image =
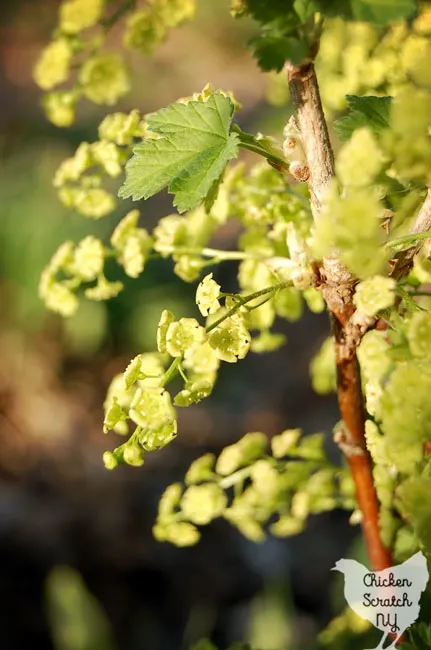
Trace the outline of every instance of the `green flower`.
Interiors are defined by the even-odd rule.
[[[119,464],[117,459],[113,453],[109,451],[105,451],[103,455],[103,462],[106,469],[111,470],[115,469],[118,465]]]
[[[245,357],[250,348],[251,336],[241,319],[231,318],[227,318],[209,334],[208,341],[210,345],[215,351],[218,358],[230,363],[234,363]]]
[[[360,278],[372,276],[380,271],[386,260],[387,254],[382,246],[383,232],[380,225],[380,219],[383,207],[378,198],[374,186],[356,187],[351,187],[348,192],[341,194],[335,180],[328,187],[323,198],[322,212],[314,230],[313,251],[315,256],[320,258],[330,254],[336,249],[342,262],[356,275]]]
[[[362,372],[366,380],[373,379],[381,380],[388,372],[391,365],[390,350],[391,346],[387,340],[385,332],[381,331],[371,330],[365,334],[358,349],[358,356]]]
[[[252,339],[251,344],[251,350],[256,353],[263,353],[275,351],[281,347],[285,344],[287,340],[285,335],[273,333],[267,330],[264,330],[256,337]]]
[[[144,270],[146,259],[152,248],[152,238],[145,229],[136,229],[135,233],[129,236],[125,242],[121,258],[121,262],[127,275],[133,278],[137,278]]]
[[[94,56],[86,61],[82,67],[80,72],[79,79],[83,87],[83,94],[90,100],[97,104],[103,104],[112,105],[116,103],[118,99],[127,93],[130,88],[129,76],[123,60],[119,55],[111,53],[107,53]]]
[[[97,286],[88,288],[85,291],[85,296],[90,299],[98,301],[103,301],[117,296],[121,292],[123,288],[123,284],[120,282],[109,282],[105,277],[101,275],[98,278]]]
[[[429,362],[415,359],[398,363],[386,382],[381,402],[381,427],[387,441],[387,451],[390,461],[397,467],[400,472],[410,473],[423,457],[423,442],[429,440],[431,435],[431,403],[430,399],[431,387],[431,366]]]
[[[123,458],[125,463],[132,466],[139,467],[143,465],[145,457],[145,452],[134,437],[132,437],[133,439],[129,440],[124,446],[123,454]]]
[[[165,490],[159,501],[158,512],[158,520],[171,519],[180,505],[182,494],[182,488],[180,483],[176,483],[168,486]]]
[[[314,313],[320,313],[324,311],[325,307],[325,303],[322,292],[318,290],[313,287],[311,287],[302,292],[303,297],[306,303],[309,310]]]
[[[177,522],[164,526],[157,523],[153,528],[154,537],[159,541],[167,541],[179,547],[183,547],[195,545],[200,540],[200,533],[194,525],[188,522]]]
[[[137,225],[140,215],[139,210],[135,209],[127,213],[123,219],[117,225],[111,237],[111,243],[116,249],[123,250],[129,237],[134,234],[137,229]]]
[[[168,257],[171,253],[173,247],[183,246],[187,244],[187,224],[185,219],[178,215],[169,215],[159,220],[158,224],[154,230],[153,235],[155,240],[154,249],[162,255]]]
[[[196,0],[158,0],[157,7],[158,5],[158,10],[164,21],[168,27],[174,27],[180,24],[186,20],[190,20],[194,17],[196,10]]]
[[[214,313],[220,308],[220,303],[218,299],[220,295],[220,285],[212,279],[213,275],[212,272],[204,277],[198,286],[196,293],[196,303],[200,311],[203,316]]]
[[[270,461],[262,459],[254,463],[252,467],[250,476],[253,482],[253,488],[257,493],[266,499],[272,499],[278,494],[280,486],[279,475],[277,471]]]
[[[129,363],[126,369],[123,374],[126,390],[130,389],[138,380],[142,378],[142,355],[136,355]]]
[[[303,306],[302,293],[294,287],[287,287],[284,288],[276,294],[273,300],[275,311],[277,315],[288,320],[288,321],[295,322],[301,318],[303,311]]]
[[[294,446],[298,440],[301,434],[301,430],[297,428],[297,429],[284,430],[281,434],[274,436],[271,440],[271,447],[274,458],[282,458],[287,455]]]
[[[157,347],[159,352],[163,354],[167,352],[167,332],[170,325],[175,321],[175,317],[173,313],[167,310],[163,310],[158,326],[157,333]]]
[[[88,236],[81,241],[76,248],[74,256],[74,265],[75,275],[83,280],[88,281],[94,280],[102,273],[104,265],[104,248],[102,242],[93,236]]]
[[[65,284],[55,281],[52,276],[49,267],[42,274],[39,286],[39,294],[48,309],[58,313],[64,317],[70,317],[77,311],[79,304],[77,297]]]
[[[139,440],[143,447],[149,451],[161,448],[170,442],[176,435],[177,427],[175,411],[172,405],[169,393],[163,388],[146,388],[137,390],[132,401],[129,416],[142,430],[139,436]]]
[[[60,30],[69,34],[75,34],[83,30],[96,24],[99,20],[104,7],[104,0],[69,0],[62,3],[60,7]]]
[[[253,432],[247,434],[237,442],[224,448],[220,454],[216,466],[217,473],[225,476],[231,474],[239,468],[261,457],[265,451],[268,442],[266,435],[260,432]]]
[[[190,318],[181,318],[179,321],[171,322],[168,327],[166,334],[166,351],[173,357],[180,357],[188,349],[192,348],[197,344],[202,343],[205,339],[205,329],[198,323],[196,319]]]
[[[396,283],[394,279],[377,275],[367,279],[357,285],[354,297],[354,302],[358,309],[367,316],[371,317],[376,315],[379,311],[391,307],[395,301],[395,293]]]
[[[124,422],[127,418],[127,414],[125,410],[119,405],[115,396],[106,412],[103,425],[103,429],[105,433],[117,426],[119,422]]]
[[[74,208],[83,215],[90,218],[97,219],[104,217],[115,209],[116,203],[113,195],[101,188],[95,188],[91,189],[79,189],[74,198]]]
[[[124,45],[129,48],[138,50],[145,54],[151,53],[157,44],[161,43],[164,39],[166,34],[166,25],[159,13],[150,7],[147,7],[131,14],[128,19],[124,39]]]
[[[156,387],[158,388],[162,385],[164,372],[163,356],[155,352],[153,353],[146,353],[141,355],[141,370],[144,376],[144,378],[140,380],[140,384],[143,388],[150,387]]]
[[[188,485],[194,484],[209,480],[214,476],[214,470],[215,456],[211,453],[207,453],[193,461],[188,470],[185,477],[185,483]]]
[[[49,264],[49,269],[50,273],[54,274],[58,272],[58,271],[62,271],[66,273],[70,273],[74,263],[74,242],[68,241],[62,244],[54,254]]]
[[[106,116],[100,124],[98,130],[100,140],[108,140],[113,142],[120,146],[130,145],[135,137],[143,137],[142,129],[140,125],[141,121],[139,111],[135,109],[128,114],[117,112]]]
[[[265,533],[261,525],[251,514],[243,513],[242,508],[235,508],[235,501],[233,506],[225,510],[223,517],[235,525],[243,536],[252,541],[257,543],[262,542],[265,538]]]
[[[63,186],[65,183],[70,181],[75,182],[79,180],[82,175],[92,164],[91,148],[90,144],[86,142],[82,142],[77,149],[74,156],[68,158],[63,161],[58,168],[55,174],[53,184],[56,188]]]
[[[381,170],[383,165],[383,155],[371,130],[367,127],[363,127],[355,130],[347,143],[343,145],[338,154],[337,161],[337,175],[343,184],[349,186],[369,186],[377,175]]]
[[[200,525],[205,525],[211,522],[215,518],[221,515],[227,506],[227,498],[225,493],[216,483],[209,483],[201,485],[193,485],[186,490],[181,501],[181,508],[184,516],[193,523]]]
[[[182,407],[186,407],[194,403],[198,403],[211,394],[213,386],[213,383],[203,379],[199,379],[196,381],[188,382],[185,388],[176,395],[174,401],[174,405]]]
[[[185,282],[194,282],[200,275],[203,269],[208,263],[202,258],[198,256],[186,255],[174,255],[173,258],[175,260],[174,273]]]
[[[58,127],[68,127],[74,122],[75,116],[75,109],[77,98],[76,93],[68,91],[60,91],[48,93],[42,98],[42,105],[45,111],[48,120]]]
[[[121,151],[114,143],[107,140],[101,140],[91,144],[91,152],[96,162],[98,162],[109,176],[115,177],[122,173],[121,158]]]
[[[409,346],[412,354],[420,359],[431,359],[431,314],[425,311],[421,311],[415,313],[412,317],[408,327],[407,338],[408,336]]]
[[[305,526],[305,522],[303,519],[299,519],[295,518],[290,515],[282,515],[279,519],[270,526],[270,529],[273,534],[280,537],[286,537],[298,534],[303,530]]]
[[[50,90],[55,86],[66,81],[69,75],[70,67],[70,63],[73,53],[69,41],[64,38],[60,38],[50,43],[42,52],[36,65],[33,74],[35,82],[44,90]]]
[[[311,361],[310,366],[311,383],[314,391],[318,394],[324,395],[335,391],[336,387],[336,369],[334,347],[332,338],[328,337],[323,343],[320,348]]]
[[[188,348],[184,354],[184,360],[183,364],[185,368],[192,371],[197,374],[205,374],[214,372],[218,370],[220,363],[216,353],[206,340],[204,343]]]

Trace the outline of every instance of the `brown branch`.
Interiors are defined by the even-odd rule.
[[[327,185],[334,175],[334,158],[326,122],[323,113],[314,65],[311,63],[298,68],[287,63],[287,71],[291,98],[297,108],[296,118],[303,142],[310,174],[309,184],[313,214],[317,219],[321,208],[321,199]]]
[[[342,426],[336,433],[335,440],[346,457],[355,485],[356,496],[359,508],[362,513],[362,525],[368,553],[373,569],[378,571],[393,565],[391,554],[382,544],[378,522],[379,512],[379,505],[374,485],[372,470],[372,461],[366,446],[365,437],[365,415],[359,364],[357,359],[356,346],[347,344],[345,337],[345,326],[333,315],[333,328],[337,374],[337,392],[339,405],[342,418]]]
[[[356,350],[363,335],[363,328],[352,319],[355,309],[353,299],[355,279],[335,255],[323,261],[320,273],[323,281],[322,290],[332,320],[337,370],[337,392],[342,421],[342,425],[335,437],[349,464],[355,485],[357,501],[362,514],[362,525],[368,554],[374,570],[380,570],[392,566],[391,554],[381,541],[378,519],[379,506],[372,475],[372,461],[366,446],[364,402]],[[333,152],[323,111],[314,66],[310,63],[298,67],[288,63],[286,67],[291,96],[297,110],[296,117],[310,173],[308,181],[312,210],[315,221],[319,218],[324,192],[335,173]]]

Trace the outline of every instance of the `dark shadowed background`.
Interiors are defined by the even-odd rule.
[[[261,650],[314,647],[314,637],[333,615],[331,566],[346,550],[358,530],[350,527],[343,512],[312,518],[305,533],[287,541],[270,539],[258,546],[247,541],[225,522],[216,523],[205,530],[198,547],[183,550],[155,542],[151,532],[159,497],[169,483],[180,479],[191,460],[206,450],[217,451],[251,429],[273,434],[287,428],[302,427],[305,433],[331,430],[337,418],[335,399],[315,396],[310,386],[308,364],[329,331],[326,315],[307,314],[298,324],[280,322],[277,327],[289,336],[286,348],[262,357],[252,355],[236,366],[223,367],[212,398],[180,413],[180,434],[174,444],[150,456],[143,468],[122,467],[111,473],[103,468],[102,452],[118,442],[102,434],[102,402],[112,376],[123,369],[132,355],[155,348],[155,332],[161,309],[174,307],[177,316],[195,315],[194,286],[183,284],[173,275],[170,262],[150,263],[139,280],[126,280],[126,291],[108,304],[83,302],[77,315],[67,321],[46,312],[36,293],[41,271],[61,241],[91,234],[108,235],[116,218],[93,222],[68,212],[58,201],[51,179],[57,166],[81,141],[97,139],[97,125],[108,110],[82,102],[75,126],[59,130],[47,122],[39,105],[41,94],[31,79],[32,66],[56,23],[57,1],[8,2],[1,6],[0,71],[1,86],[0,131],[0,306],[0,648],[4,650],[182,650],[206,635],[223,649],[236,638],[248,641]],[[245,129],[280,134],[289,109],[287,105],[275,108],[267,103],[268,76],[261,74],[245,47],[251,25],[230,19],[227,0],[200,0],[197,21],[172,32],[153,58],[127,55],[134,74],[134,89],[121,103],[120,109],[149,112],[201,89],[209,80],[214,86],[233,91],[244,107],[238,118]],[[163,195],[141,205],[147,228],[172,209],[169,196]],[[235,264],[219,265],[214,274],[223,287],[235,289]],[[218,237],[218,247],[234,247],[234,233],[227,226]]]

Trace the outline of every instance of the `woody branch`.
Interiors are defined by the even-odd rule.
[[[352,335],[352,316],[356,310],[353,301],[355,279],[335,255],[322,261],[319,271],[322,279],[322,291],[331,317],[337,369],[337,392],[342,421],[342,426],[337,433],[336,441],[347,459],[355,485],[357,502],[362,513],[362,525],[368,554],[374,570],[381,570],[392,565],[391,553],[382,543],[378,522],[379,506],[372,475],[372,461],[365,442],[365,414],[359,366],[357,356],[357,346],[364,332],[359,331]],[[291,96],[297,110],[296,117],[310,173],[308,181],[313,215],[316,222],[321,212],[322,198],[330,180],[335,175],[334,158],[322,105],[313,62],[298,66],[287,63],[286,68]]]

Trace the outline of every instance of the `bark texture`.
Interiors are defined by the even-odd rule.
[[[322,290],[331,317],[335,348],[337,372],[337,393],[342,422],[335,435],[335,440],[344,454],[350,467],[355,485],[357,501],[362,514],[362,525],[369,558],[374,570],[381,570],[393,564],[390,551],[382,543],[378,524],[379,506],[373,480],[371,458],[366,446],[364,402],[356,350],[359,343],[368,326],[363,320],[354,318],[355,308],[353,301],[355,279],[335,255],[323,261],[319,270]],[[310,173],[308,183],[314,220],[319,220],[324,192],[335,173],[334,158],[327,126],[322,107],[314,65],[310,63],[302,66],[294,66],[288,63],[286,67],[291,96],[296,106],[296,117]]]

